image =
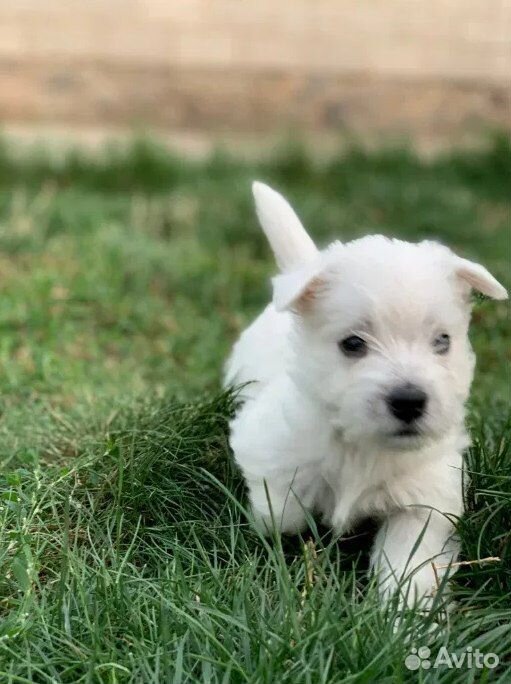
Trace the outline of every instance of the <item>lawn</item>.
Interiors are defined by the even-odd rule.
[[[424,162],[407,149],[348,150],[320,163],[296,146],[283,145],[271,159],[252,164],[218,153],[202,163],[184,160],[147,141],[136,142],[130,150],[109,149],[96,158],[74,153],[62,158],[37,149],[20,159],[4,144],[0,149],[0,682],[225,682],[304,683],[337,682],[511,682],[511,498],[510,325],[507,304],[476,299],[472,335],[479,362],[468,416],[473,444],[466,457],[472,480],[466,496],[468,511],[459,524],[464,560],[499,557],[499,561],[463,566],[450,584],[454,610],[444,611],[442,590],[431,615],[424,618],[411,610],[396,624],[396,605],[379,606],[374,585],[366,576],[369,529],[341,542],[316,527],[301,538],[265,541],[246,525],[244,491],[228,450],[227,422],[237,399],[220,391],[221,368],[232,341],[268,300],[273,263],[254,216],[249,183],[255,177],[273,184],[289,196],[319,243],[378,231],[412,240],[436,236],[464,255],[479,260],[510,287],[511,147],[499,136],[483,151],[445,154]],[[434,658],[442,645],[459,656],[471,648],[498,655],[501,663],[494,669],[434,667],[411,673],[404,665],[405,656],[426,645]]]

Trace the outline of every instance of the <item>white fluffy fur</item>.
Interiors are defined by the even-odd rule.
[[[341,535],[365,516],[382,521],[372,552],[372,566],[378,576],[383,596],[390,595],[399,584],[414,589],[408,596],[426,596],[435,584],[431,561],[443,566],[456,559],[457,550],[452,521],[462,513],[462,452],[468,443],[464,425],[464,408],[473,375],[474,358],[467,336],[470,314],[469,294],[471,287],[499,300],[507,295],[503,287],[481,266],[455,256],[448,248],[433,242],[414,244],[375,235],[344,244],[336,242],[319,252],[287,202],[279,194],[259,182],[253,186],[257,212],[282,272],[274,280],[274,302],[243,332],[227,364],[226,385],[249,383],[242,391],[244,402],[231,424],[231,447],[248,485],[255,524],[268,531],[275,524],[282,533],[295,533],[305,528],[307,512],[317,513]],[[384,399],[395,386],[412,382],[428,393],[427,411],[420,423],[420,436],[396,436],[398,425]],[[338,341],[356,333],[369,343],[369,352],[363,359],[346,358],[339,349]],[[434,354],[431,341],[442,332],[451,335],[451,350],[445,355]]]

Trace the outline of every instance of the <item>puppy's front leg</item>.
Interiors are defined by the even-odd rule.
[[[279,532],[285,534],[297,534],[306,527],[306,515],[304,505],[293,488],[293,479],[286,478],[280,483],[276,477],[272,481],[257,480],[249,483],[249,495],[253,520],[257,528],[265,534],[269,534],[274,528]]]
[[[458,545],[454,535],[454,528],[450,520],[440,513],[424,508],[410,507],[394,513],[386,519],[377,535],[372,552],[371,567],[377,573],[380,591],[383,598],[389,598],[399,587],[402,601],[411,606],[415,601],[434,594],[437,580],[432,564],[439,565],[447,565],[457,559]],[[438,577],[442,577],[446,570],[442,568],[437,571]]]
[[[307,511],[313,511],[321,481],[320,464],[324,454],[327,431],[317,406],[301,394],[288,378],[285,377],[266,386],[256,398],[246,403],[231,424],[230,444],[237,464],[241,468],[249,489],[249,495],[254,522],[266,534],[274,528],[281,533],[292,534],[301,531],[306,525]]]

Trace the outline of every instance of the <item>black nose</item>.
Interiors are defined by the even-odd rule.
[[[388,395],[387,400],[388,405],[393,415],[399,420],[407,424],[409,424],[421,417],[424,412],[427,401],[427,395],[423,390],[416,386],[411,384],[406,384],[395,389]]]

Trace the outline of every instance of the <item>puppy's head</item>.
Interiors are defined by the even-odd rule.
[[[451,250],[435,242],[410,243],[378,236],[369,236],[346,244],[334,243],[324,251],[317,250],[291,208],[282,197],[265,186],[256,183],[254,190],[259,217],[283,272],[274,279],[274,305],[279,310],[289,310],[295,314],[293,374],[298,385],[324,405],[335,428],[350,442],[371,441],[394,448],[418,448],[426,441],[439,438],[463,420],[463,407],[468,394],[473,372],[474,361],[467,334],[470,316],[470,290],[474,289],[495,299],[506,299],[507,292],[484,267],[456,256]]]

